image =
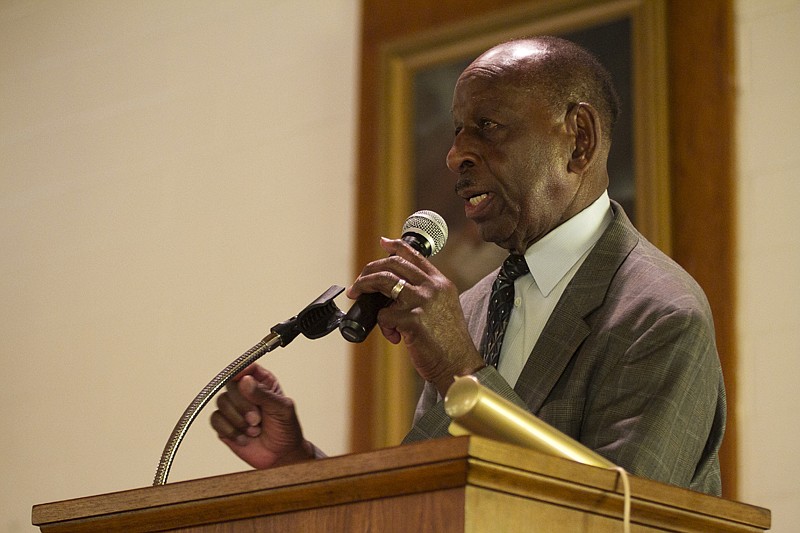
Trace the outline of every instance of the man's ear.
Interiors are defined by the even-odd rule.
[[[569,132],[573,137],[575,146],[568,164],[568,170],[573,173],[580,174],[584,173],[593,160],[599,148],[601,132],[599,118],[597,112],[590,104],[581,102],[573,106],[566,115],[566,126]]]

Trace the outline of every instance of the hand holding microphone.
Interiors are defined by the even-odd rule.
[[[402,239],[382,241],[382,246],[390,255],[367,264],[347,294],[358,299],[340,324],[340,330],[348,341],[361,342],[376,323],[379,312],[381,333],[392,343],[403,341],[410,361],[422,379],[431,383],[444,395],[455,377],[470,374],[486,366],[469,333],[456,286],[433,265],[423,257],[439,251],[444,244],[447,234],[446,226],[438,215],[422,213],[413,214],[404,225]],[[419,253],[408,250],[409,246]]]
[[[399,297],[407,282],[405,278],[400,278],[391,290],[390,297],[378,292],[361,294],[340,323],[340,332],[345,339],[351,342],[362,342],[374,327],[377,321],[378,312]],[[403,226],[401,239],[426,258],[439,252],[445,245],[448,235],[448,229],[446,223],[442,217],[433,211],[422,210],[414,213],[406,221]]]

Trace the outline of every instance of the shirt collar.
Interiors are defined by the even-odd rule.
[[[558,283],[597,241],[613,218],[609,197],[606,191],[589,206],[551,231],[525,251],[525,258],[536,284],[544,296],[548,296]]]

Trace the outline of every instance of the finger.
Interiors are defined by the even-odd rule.
[[[401,239],[389,239],[384,237],[380,237],[380,245],[383,250],[389,255],[397,255],[400,250],[407,248],[413,253],[417,255],[421,255],[407,243]]]
[[[372,275],[388,272],[405,275],[410,275],[416,272],[420,272],[419,268],[414,265],[406,259],[398,255],[391,256],[374,260],[364,266],[359,275],[359,279],[368,277]]]
[[[247,411],[253,402],[243,394],[244,390],[251,391],[257,387],[262,387],[277,395],[282,395],[284,394],[277,378],[273,373],[257,364],[254,363],[241,372],[234,380],[238,380],[238,386],[232,388],[229,383],[229,389],[232,393],[232,397],[243,412]],[[251,421],[253,424],[258,422]]]
[[[257,382],[251,377],[247,377],[242,380],[239,389],[240,393],[246,402],[258,409],[259,416],[265,420],[271,418],[276,418],[282,421],[286,421],[294,418],[294,401],[290,398],[284,395],[279,385],[276,380],[272,380],[268,383],[261,383]]]
[[[254,387],[257,382],[254,378],[252,374],[241,376],[237,376],[238,380],[231,381],[226,387],[226,392],[220,395],[217,401],[217,405],[230,420],[236,424],[240,424],[240,417],[244,425],[257,426],[260,422],[260,415],[258,411],[258,407],[248,400],[243,393],[243,389],[248,389]]]
[[[235,443],[239,445],[244,445],[249,441],[248,436],[235,426],[219,411],[216,411],[211,414],[210,420],[212,428],[216,431],[218,436],[225,441],[229,443]]]
[[[400,279],[404,279],[408,283],[415,285],[423,284],[427,279],[427,275],[419,268],[401,256],[395,256],[375,261],[366,265],[359,276],[348,289],[346,295],[353,300],[366,293],[380,293],[388,297],[392,298],[392,290]]]
[[[258,407],[245,400],[241,395],[237,394],[240,399],[234,400],[234,394],[227,390],[216,399],[218,416],[223,418],[229,425],[250,436],[256,436],[261,433],[259,426],[261,418]]]
[[[402,339],[402,337],[398,330],[394,327],[384,326],[379,323],[379,325],[381,332],[386,339],[393,344],[399,344]]]
[[[253,363],[246,368],[234,377],[234,381],[239,381],[246,376],[250,376],[258,382],[273,386],[280,389],[277,378],[268,370],[256,363]]]
[[[363,294],[380,293],[387,297],[391,297],[391,290],[398,281],[401,276],[387,269],[371,273],[367,273],[363,272],[346,291],[347,298],[356,299]]]
[[[430,274],[438,270],[428,261],[427,257],[422,254],[408,243],[401,239],[391,239],[381,238],[380,246],[391,256],[395,256],[401,258],[421,272],[426,274]]]
[[[294,415],[295,405],[293,399],[281,394],[279,394],[274,391],[263,386],[259,386],[253,392],[253,399],[258,402],[266,414],[286,420],[293,419]]]

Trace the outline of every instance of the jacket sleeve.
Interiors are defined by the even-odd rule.
[[[724,429],[725,411],[725,394],[712,329],[707,326],[705,317],[695,309],[679,309],[659,318],[641,335],[637,337],[603,373],[602,378],[589,389],[579,436],[581,442],[636,475],[715,494],[721,491],[717,453]]]
[[[448,428],[451,421],[444,409],[444,401],[431,383],[426,383],[416,408],[413,425],[410,431],[404,439],[403,443],[407,443],[422,440],[443,437],[449,435]],[[526,405],[494,367],[485,367],[474,374],[481,384],[521,407],[527,409]]]

